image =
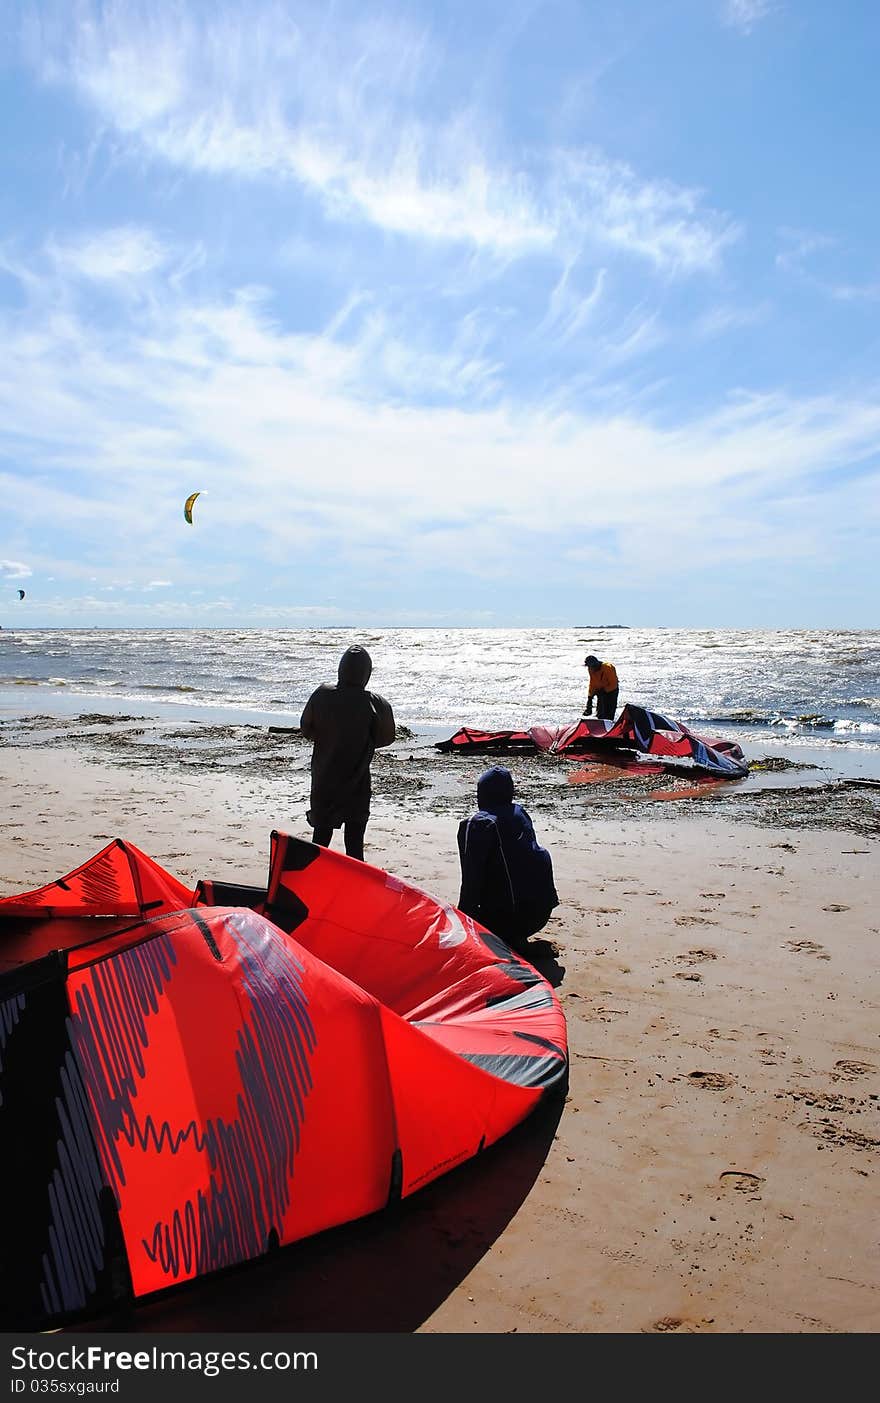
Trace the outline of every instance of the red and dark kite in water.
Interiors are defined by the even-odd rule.
[[[555,990],[541,974],[470,918],[378,868],[275,832],[266,890],[203,880],[192,892],[136,848],[118,839],[71,874],[39,890],[0,900],[0,1116],[4,1145],[6,1270],[0,1288],[5,1328],[40,1329],[104,1314],[121,1304],[249,1259],[374,1211],[413,1193],[505,1135],[547,1095],[565,1088],[568,1063],[566,1022]]]

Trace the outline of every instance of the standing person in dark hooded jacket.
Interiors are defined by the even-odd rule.
[[[343,654],[338,667],[338,683],[320,685],[309,698],[301,716],[300,730],[312,743],[310,807],[306,816],[313,829],[313,842],[329,848],[334,828],[344,827],[345,852],[362,861],[364,835],[369,815],[371,792],[370,767],[375,749],[389,745],[395,740],[396,730],[392,707],[384,697],[365,688],[373,668],[369,653],[359,645],[353,645]]]
[[[552,861],[549,852],[538,844],[530,817],[523,807],[513,801],[514,783],[510,771],[497,765],[484,772],[477,783],[478,811],[459,825],[458,842],[462,879],[458,907],[494,933],[520,954],[528,953],[528,937],[543,929],[559,902],[553,879]]]

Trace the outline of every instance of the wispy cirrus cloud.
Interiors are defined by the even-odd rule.
[[[32,573],[32,568],[22,562],[9,560],[0,560],[0,574],[7,579],[19,579],[28,578]]]
[[[776,266],[782,271],[797,278],[833,299],[843,302],[874,301],[880,299],[880,282],[873,280],[863,281],[841,280],[837,273],[837,264],[829,267],[827,258],[823,266],[822,257],[840,251],[841,241],[836,237],[813,231],[791,228],[781,228],[778,233],[784,245],[776,256]],[[816,271],[817,261],[820,271]]]
[[[836,299],[843,302],[874,301],[880,300],[880,281],[864,283],[835,283],[830,289],[832,296]]]
[[[779,235],[783,245],[777,254],[775,260],[777,267],[786,272],[800,274],[804,274],[806,262],[812,255],[829,250],[835,246],[836,241],[833,237],[817,231],[784,227],[779,230]]]
[[[128,225],[65,239],[49,239],[47,254],[61,272],[100,282],[138,280],[165,264],[168,258],[168,251],[150,230]]]
[[[598,270],[589,291],[584,294],[574,286],[572,275],[576,259],[567,261],[557,282],[551,292],[546,312],[538,330],[539,334],[551,332],[557,344],[568,342],[587,324],[600,305],[608,271],[603,267]]]
[[[520,148],[514,162],[494,116],[470,102],[445,99],[441,112],[427,123],[417,103],[440,61],[427,33],[372,20],[307,28],[276,6],[255,8],[247,17],[218,5],[202,24],[189,11],[82,2],[76,22],[61,9],[32,16],[27,39],[32,60],[47,82],[71,87],[131,151],[194,172],[299,183],[332,221],[361,221],[399,236],[472,245],[503,260],[548,251],[564,258],[594,243],[662,269],[689,272],[711,270],[740,231],[735,221],[705,205],[701,192],[667,181],[648,179],[597,149]]]
[[[105,328],[77,310],[72,273],[72,301],[60,329],[46,297],[35,303],[26,325],[10,311],[0,317],[6,353],[0,365],[0,442],[29,466],[0,471],[6,514],[24,530],[54,531],[77,556],[76,571],[116,580],[123,569],[148,591],[198,585],[205,565],[194,553],[203,541],[260,541],[260,558],[288,572],[341,558],[368,579],[417,579],[427,569],[503,579],[513,553],[541,545],[547,577],[574,584],[590,566],[575,545],[598,542],[630,580],[649,575],[662,542],[666,575],[704,560],[783,559],[829,540],[845,525],[858,476],[877,478],[880,414],[876,398],[798,397],[741,392],[712,410],[661,428],[634,407],[555,410],[539,397],[508,394],[499,382],[487,400],[466,375],[473,348],[463,327],[455,396],[450,404],[393,398],[376,379],[377,352],[394,343],[368,319],[349,342],[327,333],[292,334],[276,323],[267,294],[248,288],[233,297],[193,301],[177,286],[130,306],[125,328]],[[212,579],[228,588],[247,564],[226,546],[211,556]],[[198,531],[181,538],[182,497],[195,488],[208,489]],[[395,354],[410,374],[421,353],[401,341]],[[768,503],[783,496],[789,504],[767,531]],[[669,542],[690,541],[677,558]],[[637,322],[629,337],[651,334]]]
[[[13,216],[0,243],[0,488],[3,556],[58,582],[57,620],[72,604],[110,620],[136,595],[137,621],[257,618],[265,600],[277,622],[370,600],[425,619],[441,597],[458,616],[536,590],[557,614],[586,587],[638,589],[645,609],[680,590],[682,618],[699,595],[688,572],[696,560],[738,613],[752,561],[768,561],[765,580],[794,563],[802,612],[812,559],[868,573],[880,449],[872,305],[879,299],[868,187],[859,202],[834,199],[844,181],[861,182],[867,151],[855,114],[861,79],[847,57],[866,27],[799,26],[798,45],[820,44],[828,98],[819,140],[811,144],[812,65],[788,71],[784,88],[751,74],[749,123],[719,119],[742,97],[743,63],[790,8],[762,0],[714,1],[709,25],[693,26],[689,5],[572,6],[461,4],[295,0],[12,0],[27,61],[9,45],[7,113],[29,136],[6,151],[4,195]],[[771,129],[799,156],[773,190]],[[202,490],[194,526],[183,522],[183,501]],[[784,226],[768,260],[765,220]]]
[[[746,35],[750,34],[758,24],[774,11],[776,7],[772,0],[724,0],[722,15],[724,23]]]
[[[646,260],[658,269],[694,271],[717,267],[723,250],[740,236],[741,230],[735,221],[704,208],[700,192],[665,181],[640,179],[627,164],[608,160],[598,151],[564,152],[554,153],[557,174],[555,189],[558,207],[566,211],[574,229],[585,238]]]
[[[738,305],[722,304],[710,308],[698,316],[694,325],[694,333],[698,339],[710,339],[725,335],[730,331],[759,324],[769,316],[769,309],[766,304],[748,305]]]

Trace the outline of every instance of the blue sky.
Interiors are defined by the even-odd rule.
[[[877,626],[880,594],[880,194],[877,178],[879,5],[863,0],[436,0],[432,3],[176,3],[12,0],[0,22],[3,131],[0,189],[0,621],[5,626],[567,625]],[[199,489],[192,527],[183,521],[183,499]]]

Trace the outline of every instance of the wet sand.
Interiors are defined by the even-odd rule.
[[[875,1244],[880,1123],[880,899],[876,794],[872,790],[766,771],[760,786],[683,801],[644,802],[651,787],[673,788],[669,776],[572,786],[567,766],[542,756],[508,760],[541,839],[552,851],[561,904],[545,932],[560,948],[540,966],[556,985],[568,1019],[572,1075],[566,1101],[547,1107],[499,1145],[391,1212],[288,1249],[274,1260],[139,1307],[126,1328],[141,1330],[273,1330],[594,1333],[873,1333],[880,1325],[880,1271]],[[186,882],[205,876],[262,884],[273,826],[307,838],[308,749],[295,734],[270,736],[264,728],[171,726],[98,716],[75,722],[36,718],[0,726],[0,895],[28,889],[69,871],[115,836],[132,841]],[[442,757],[416,738],[405,738],[376,758],[367,858],[447,901],[458,897],[455,824],[467,811],[484,758]],[[383,1290],[370,1289],[381,1253]]]

